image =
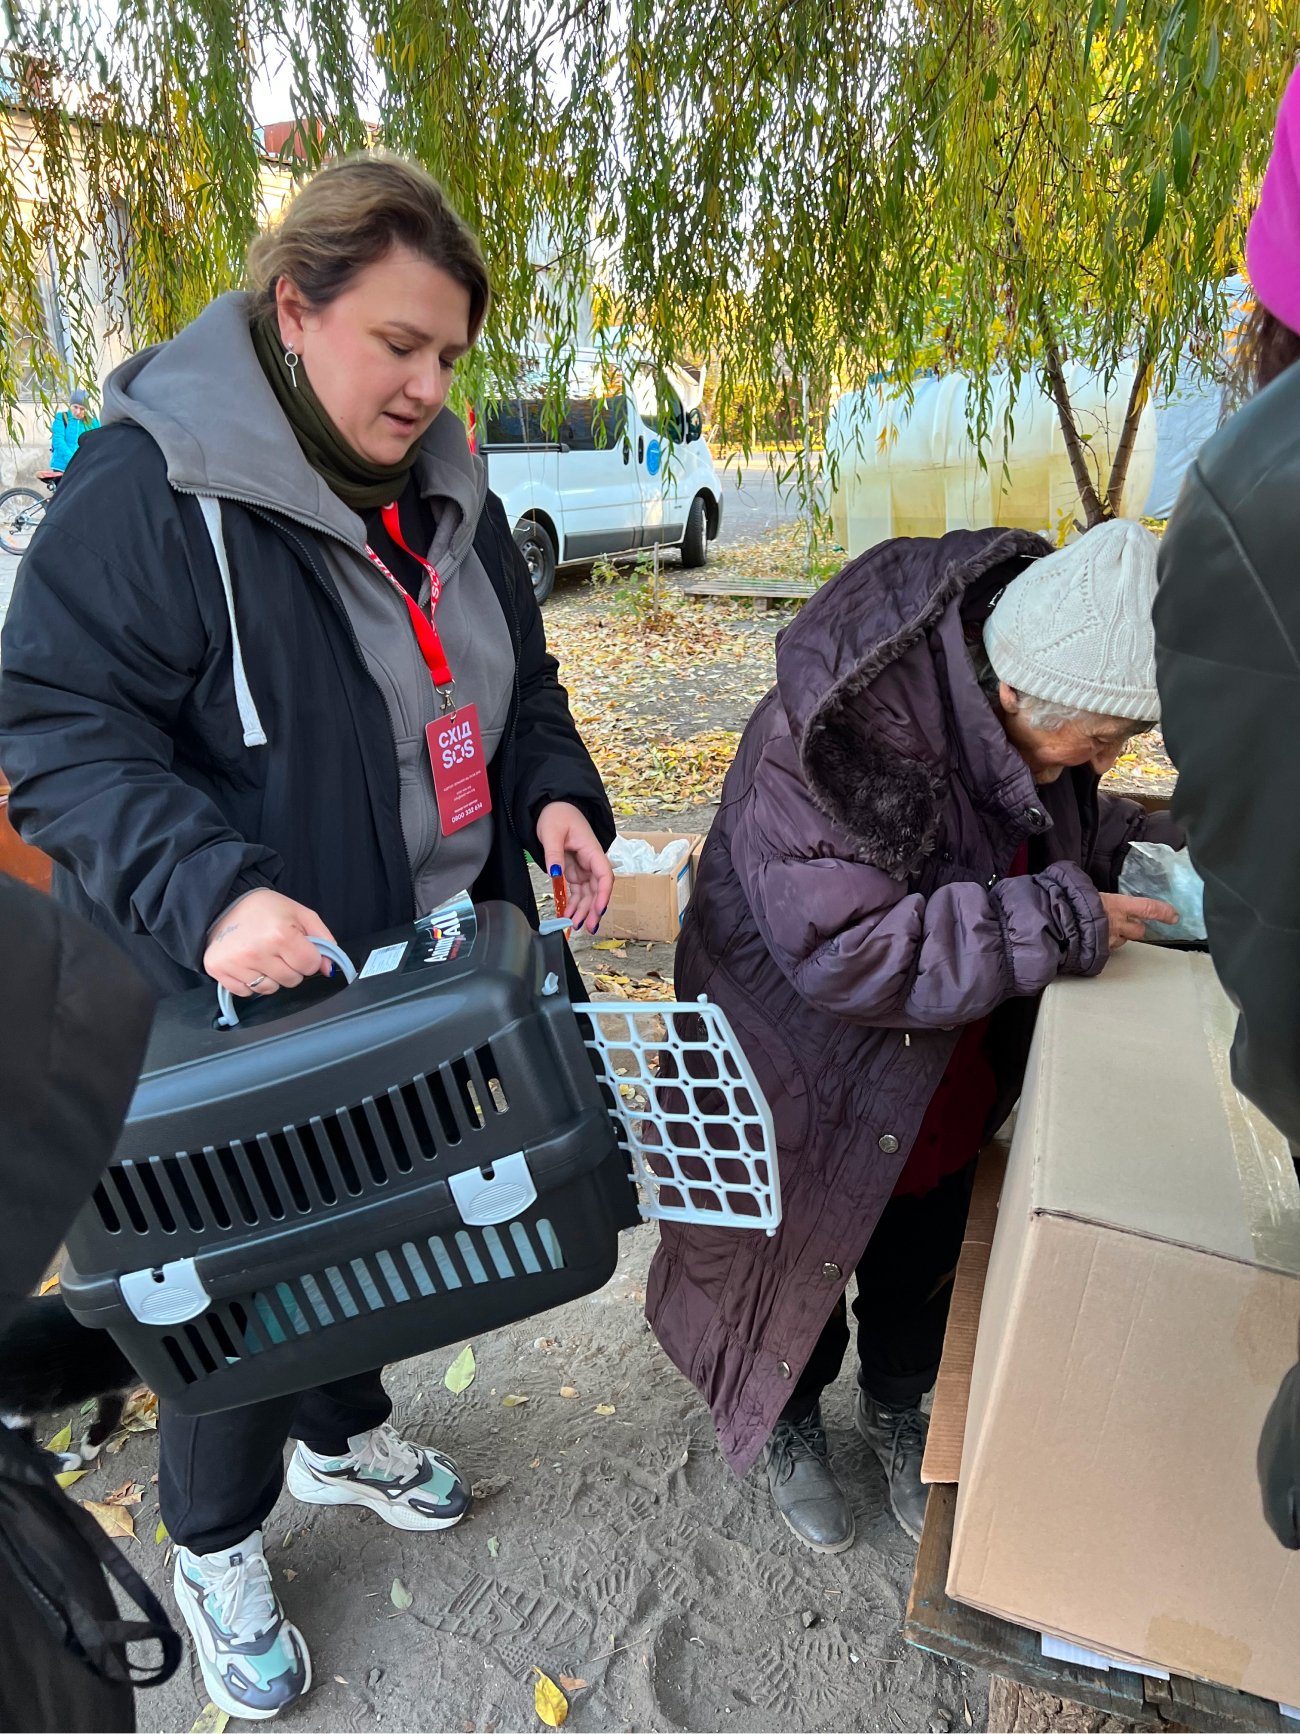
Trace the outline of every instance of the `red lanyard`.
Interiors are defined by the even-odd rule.
[[[390,539],[428,573],[430,587],[428,616],[369,545],[365,549],[367,556],[398,593],[406,605],[421,652],[440,697],[444,714],[455,709],[453,676],[434,621],[442,586],[436,567],[409,548],[403,536],[397,503],[383,507],[381,518]]]

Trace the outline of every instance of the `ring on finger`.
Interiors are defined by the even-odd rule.
[[[245,984],[250,991],[255,991],[267,978],[265,974],[259,974]]]

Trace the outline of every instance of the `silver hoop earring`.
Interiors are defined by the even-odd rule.
[[[289,371],[294,390],[298,389],[298,384],[296,373],[300,358],[291,346],[285,349],[284,358],[285,364]]]

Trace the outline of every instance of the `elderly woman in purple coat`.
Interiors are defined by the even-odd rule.
[[[1097,790],[1129,738],[1158,720],[1151,609],[1156,583],[1156,540],[1138,524],[1114,520],[1058,551],[1028,532],[989,530],[886,543],[850,562],[777,640],[777,682],[752,716],[727,779],[678,946],[676,986],[684,999],[706,994],[726,1011],[773,1107],[785,1217],[777,1238],[665,1224],[651,1273],[646,1312],[667,1353],[708,1400],[724,1454],[739,1474],[763,1456],[775,1509],[803,1543],[826,1553],[853,1542],[854,1511],[830,1464],[820,1394],[837,1375],[850,1338],[843,1292],[856,1272],[858,1356],[855,1426],[881,1460],[895,1517],[915,1537],[924,1517],[922,1400],[935,1378],[976,1153],[1018,1097],[1038,995],[1058,975],[1091,976],[1150,920],[1174,921],[1170,906],[1117,894],[1119,867],[1132,840],[1180,841],[1169,820]]]

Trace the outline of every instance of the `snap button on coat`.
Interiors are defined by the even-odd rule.
[[[822,1270],[822,1277],[830,1281],[834,1281],[839,1280],[842,1274],[841,1268],[838,1264],[831,1262],[823,1263]]]
[[[886,1154],[895,1154],[899,1148],[899,1141],[895,1135],[886,1133],[878,1141],[879,1149]]]

